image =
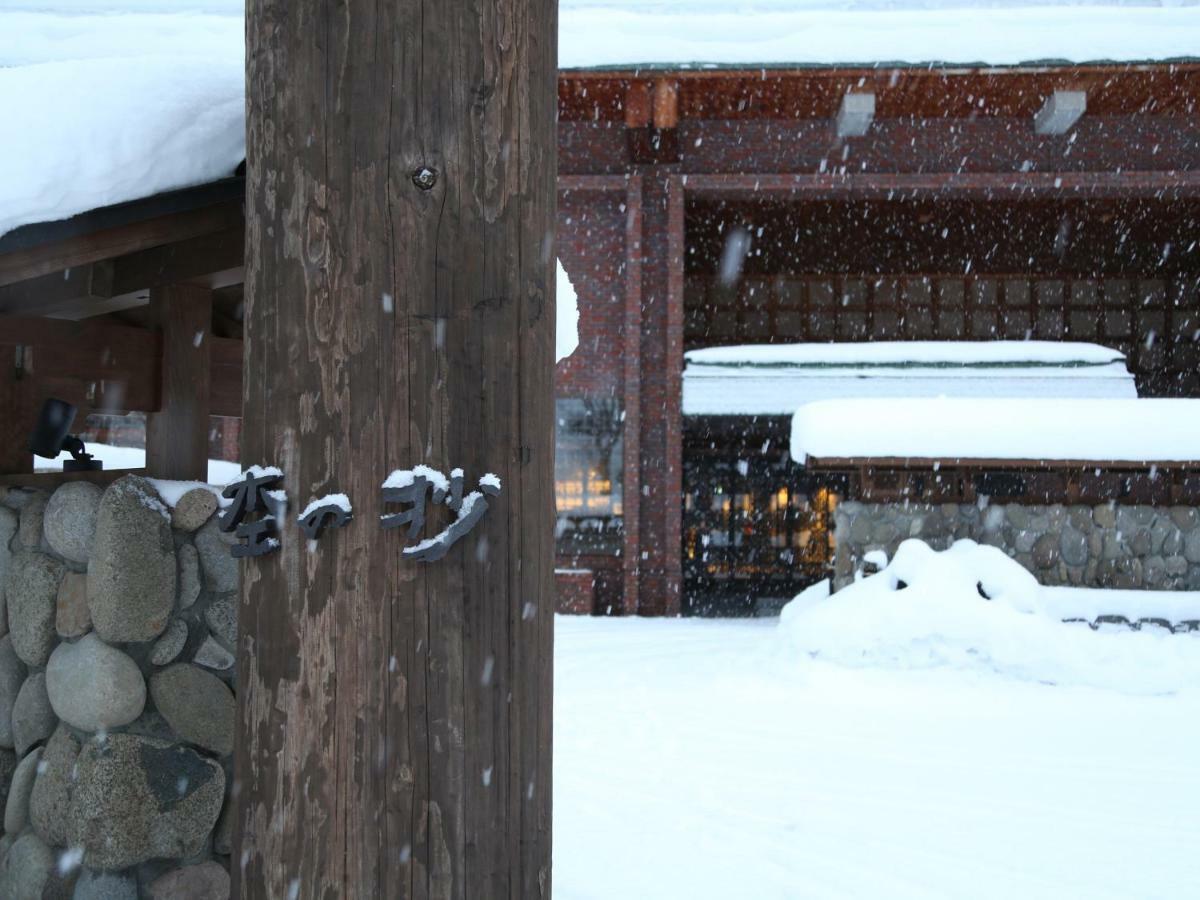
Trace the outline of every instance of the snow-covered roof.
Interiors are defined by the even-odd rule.
[[[1090,343],[1022,341],[962,342],[916,342],[756,345],[704,349],[687,353],[683,381],[683,411],[685,415],[790,415],[803,403],[851,398],[982,397],[1135,398],[1137,388],[1120,352]]]
[[[1200,399],[1077,399],[1066,401],[1060,398],[918,398],[914,399],[855,399],[807,403],[793,415],[790,452],[793,458],[849,458],[1057,460],[1200,463]]]
[[[92,209],[206,182],[231,174],[244,154],[244,48],[243,0],[18,0],[0,11],[0,107],[5,113],[6,135],[0,146],[0,235],[21,225],[65,218]],[[1033,61],[1159,60],[1200,56],[1200,0],[1148,5],[1127,0],[1107,0],[1102,4],[1063,0],[747,0],[731,5],[725,0],[561,0],[559,63],[565,68],[661,66],[676,69],[718,66],[781,66],[819,64],[946,63],[999,65]]]
[[[1200,11],[1193,0],[1161,3],[1143,0],[830,0],[638,0],[560,0],[560,65],[567,68],[654,66],[700,68],[745,66],[922,64],[926,63],[1004,65],[1038,62],[1148,61],[1192,57],[1200,53]]]

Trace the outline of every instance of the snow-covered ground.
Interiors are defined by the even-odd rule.
[[[558,900],[793,898],[1179,898],[1200,896],[1200,638],[1176,635],[1165,640],[1190,642],[1196,664],[1156,694],[1049,684],[969,666],[909,669],[889,665],[845,666],[796,653],[773,622],[558,618],[556,629],[554,887]],[[1132,651],[1141,666],[1155,666],[1154,654]]]

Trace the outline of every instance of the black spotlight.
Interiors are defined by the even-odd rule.
[[[85,451],[84,441],[68,433],[76,414],[76,407],[64,401],[51,398],[45,401],[29,442],[29,450],[39,457],[54,459],[64,450],[69,451],[73,459],[64,461],[63,468],[64,472],[95,471],[103,470],[103,463]]]

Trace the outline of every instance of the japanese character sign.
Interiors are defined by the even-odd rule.
[[[497,497],[502,486],[498,477],[489,473],[479,480],[479,489],[463,496],[463,469],[452,469],[449,480],[443,473],[425,466],[418,466],[411,470],[396,470],[383,484],[382,500],[386,504],[411,504],[410,508],[398,513],[381,516],[382,528],[396,528],[408,524],[408,536],[411,540],[420,534],[425,524],[427,498],[432,490],[431,500],[435,506],[443,503],[456,514],[455,520],[439,533],[402,550],[403,557],[424,561],[435,561],[444,557],[451,546],[470,531],[489,509],[485,495]]]
[[[381,528],[394,529],[407,525],[407,539],[418,539],[425,528],[428,508],[444,505],[455,515],[453,521],[438,533],[402,550],[402,555],[407,559],[430,562],[442,559],[453,545],[472,530],[489,510],[488,497],[500,496],[501,478],[488,472],[478,480],[478,489],[464,493],[464,471],[454,468],[448,477],[438,470],[419,464],[411,470],[396,470],[382,483],[382,505],[407,505],[406,510],[380,515]],[[222,495],[232,501],[219,518],[221,531],[235,533],[241,541],[230,549],[234,557],[260,556],[279,549],[278,523],[286,506],[286,493],[278,487],[284,476],[279,468],[255,466],[242,473],[240,478],[226,487]],[[310,541],[318,541],[327,528],[342,528],[354,519],[350,498],[340,492],[311,500],[297,518],[298,525]],[[259,517],[247,522],[248,515]]]

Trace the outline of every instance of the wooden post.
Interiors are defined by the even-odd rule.
[[[175,284],[151,290],[151,308],[162,334],[161,392],[160,409],[147,417],[146,440],[146,472],[152,477],[179,480],[207,480],[210,420],[211,324],[212,311],[211,292],[207,287],[184,284]]]
[[[248,5],[248,163],[243,463],[282,467],[291,511],[281,523],[281,549],[243,564],[239,660],[239,721],[235,765],[239,807],[233,873],[237,897],[533,898],[550,896],[553,525],[554,202],[557,4],[550,0],[503,0],[416,4],[354,0],[252,0]],[[488,472],[499,476],[503,489],[473,530],[436,563],[403,558],[407,529],[383,530],[379,516],[402,511],[381,501],[381,484],[393,469],[463,468],[468,491]],[[309,545],[296,526],[295,514],[312,499],[333,491],[349,495],[354,521]],[[429,538],[452,514],[429,503]]]
[[[22,344],[2,344],[0,349],[5,355],[0,361],[0,415],[7,423],[4,440],[0,442],[0,475],[23,474],[33,472],[34,457],[27,447],[38,413],[33,374],[34,356],[33,347]]]

